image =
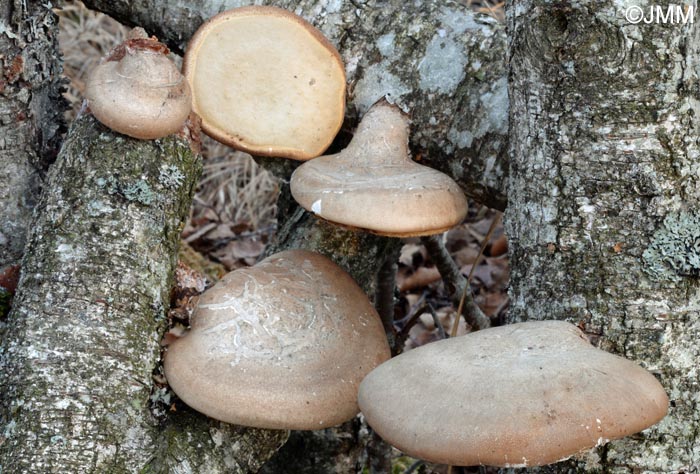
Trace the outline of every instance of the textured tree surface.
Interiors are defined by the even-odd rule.
[[[349,106],[345,125],[351,129],[363,113],[375,102],[385,96],[412,115],[411,147],[414,154],[422,163],[445,172],[454,178],[467,194],[488,205],[501,210],[505,208],[506,157],[508,112],[507,82],[505,75],[505,32],[503,26],[488,16],[475,14],[462,4],[452,1],[425,1],[415,2],[376,0],[359,1],[343,0],[271,0],[260,2],[234,0],[220,1],[206,0],[170,1],[160,0],[138,1],[87,0],[86,5],[104,12],[127,24],[141,26],[174,48],[181,49],[203,21],[223,10],[253,3],[260,3],[285,8],[299,14],[320,29],[338,49],[345,63],[348,80]]]
[[[544,472],[592,471],[618,473],[647,473],[694,472],[700,468],[700,288],[700,189],[697,176],[700,163],[698,140],[697,59],[700,52],[700,31],[695,24],[629,24],[617,2],[557,2],[525,0],[510,3],[507,16],[510,35],[511,159],[506,233],[511,238],[511,319],[565,319],[581,325],[599,347],[632,358],[657,375],[672,400],[668,416],[656,426],[640,434],[604,445],[579,460],[540,470]]]
[[[63,129],[62,115],[64,108],[60,95],[62,65],[57,50],[58,29],[56,17],[44,3],[36,1],[26,1],[0,0],[0,217],[0,271],[4,265],[20,262],[25,242],[25,238],[33,207],[38,199],[44,173],[48,165],[55,157]]]
[[[363,462],[362,457],[367,440],[367,431],[359,419],[356,418],[337,427],[313,431],[292,431],[289,440],[263,467],[259,474],[281,474],[285,473],[304,474],[351,474],[363,472]]]
[[[7,326],[0,354],[0,372],[3,391],[0,400],[0,471],[4,473],[45,472],[210,472],[248,472],[255,469],[286,439],[286,433],[239,429],[186,412],[157,421],[150,413],[151,375],[158,362],[179,238],[201,167],[199,157],[189,136],[172,136],[156,141],[138,141],[109,131],[87,114],[76,120],[48,177],[47,184],[33,219],[18,292]]]

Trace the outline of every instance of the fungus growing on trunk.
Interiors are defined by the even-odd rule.
[[[193,89],[193,109],[201,117],[203,130],[218,141],[255,155],[284,157],[303,160],[319,156],[330,144],[340,128],[344,118],[346,81],[344,66],[337,50],[316,28],[298,16],[280,8],[261,6],[249,6],[226,11],[205,22],[194,35],[187,48],[184,61],[184,72]]]
[[[635,363],[595,348],[577,327],[561,321],[540,321],[515,324],[482,330],[465,336],[439,341],[407,352],[379,366],[366,377],[360,386],[359,403],[368,423],[384,439],[409,455],[433,462],[455,465],[486,465],[506,467],[536,466],[557,462],[584,450],[647,428],[663,418],[668,410],[668,397],[655,377]]]
[[[357,392],[360,382],[369,371],[391,356],[378,315],[361,289],[347,273],[322,255],[302,250],[290,250],[268,257],[254,267],[233,271],[202,295],[192,318],[190,331],[168,348],[164,362],[165,373],[170,386],[183,401],[198,411],[225,422],[270,429],[319,429],[343,423],[358,413]]]
[[[338,154],[320,157],[303,164],[293,174],[290,182],[292,195],[301,206],[328,221],[351,227],[364,229],[377,234],[398,237],[429,235],[443,232],[464,220],[467,210],[467,201],[461,189],[450,177],[436,170],[416,163],[410,159],[408,146],[409,120],[397,107],[382,101],[374,105],[363,118],[350,144]]]
[[[129,35],[128,39],[110,52],[92,72],[87,80],[85,94],[91,113],[104,125],[117,132],[139,139],[154,139],[164,137],[180,130],[191,111],[191,93],[187,82],[173,62],[168,58],[169,50],[154,37],[148,38],[144,30],[136,27]]]

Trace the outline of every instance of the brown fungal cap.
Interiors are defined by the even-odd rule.
[[[373,368],[390,357],[389,349],[380,320],[366,296],[349,275],[328,259],[318,254],[301,250],[292,250],[273,255],[253,267],[232,272],[202,295],[192,318],[191,331],[168,348],[164,363],[165,373],[171,387],[182,400],[193,408],[214,418],[231,423],[273,429],[320,429],[347,421],[358,413],[357,392],[360,381]]]
[[[85,95],[92,113],[101,123],[118,132],[138,139],[155,139],[177,132],[183,125],[191,110],[191,96],[188,84],[180,72],[167,55],[169,50],[155,39],[144,38],[138,31],[123,43],[115,48],[91,73],[86,84]]]
[[[396,107],[381,101],[372,107],[363,118],[350,144],[339,154],[320,157],[303,164],[293,174],[290,182],[292,195],[302,207],[329,221],[347,226],[365,229],[377,234],[403,237],[435,234],[443,232],[462,221],[467,213],[467,201],[459,186],[448,176],[438,171],[414,162],[410,159],[408,147],[409,122],[407,117]]]
[[[193,89],[193,108],[202,118],[204,132],[223,143],[255,155],[276,156],[304,160],[318,156],[328,147],[340,128],[344,117],[346,79],[342,61],[337,51],[319,31],[300,17],[280,8],[259,6],[251,6],[229,10],[212,18],[200,27],[188,45],[184,63],[184,72]]]
[[[358,403],[369,424],[386,440],[409,455],[434,462],[456,465],[535,466],[557,462],[585,449],[640,431],[659,421],[667,413],[668,397],[654,376],[632,362],[593,347],[578,328],[562,321],[543,321],[516,324],[483,330],[461,337],[436,342],[402,354],[372,371],[361,384]]]

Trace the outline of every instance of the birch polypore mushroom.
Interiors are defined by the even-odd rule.
[[[577,327],[560,320],[522,323],[482,330],[465,336],[436,342],[405,353],[381,365],[367,376],[360,386],[359,405],[369,424],[384,439],[409,455],[434,462],[455,465],[486,465],[506,467],[536,466],[560,461],[578,452],[642,430],[662,419],[667,412],[668,400],[663,388],[652,374],[632,362],[593,347]]]
[[[221,142],[255,155],[284,157],[303,160],[318,156],[329,146],[342,124],[344,116],[346,83],[344,65],[336,49],[319,31],[300,17],[280,8],[261,6],[249,6],[226,11],[205,22],[190,40],[184,59],[184,72],[193,89],[193,108],[202,120],[202,129],[209,135]]]
[[[196,410],[225,422],[270,429],[320,429],[347,421],[358,413],[357,394],[359,383],[369,371],[391,356],[379,318],[367,297],[347,273],[322,255],[302,250],[291,250],[272,255],[252,268],[235,270],[202,295],[192,318],[190,332],[169,346],[164,362],[165,373],[170,386],[183,401]]]
[[[103,124],[115,131],[138,139],[155,139],[169,135],[180,130],[191,111],[191,93],[187,82],[176,66],[168,57],[169,49],[154,38],[148,38],[142,28],[133,29],[127,40],[110,52],[92,72],[87,80],[85,94],[91,112]]]
[[[464,220],[467,210],[467,201],[459,186],[448,176],[438,171],[414,162],[410,159],[408,146],[409,120],[398,108],[385,102],[381,102],[374,105],[363,118],[349,146],[338,154],[325,156],[310,161],[297,168],[291,177],[291,192],[296,201],[304,208],[329,221],[351,227],[364,229],[377,234],[398,237],[429,235],[443,232]]]

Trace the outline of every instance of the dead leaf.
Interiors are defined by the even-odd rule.
[[[508,243],[505,234],[501,234],[500,236],[495,239],[491,245],[490,250],[490,256],[498,256],[506,254],[508,250]]]
[[[403,277],[400,273],[397,276],[397,286],[399,291],[403,292],[425,287],[441,279],[440,274],[436,267],[420,267],[410,274]]]

